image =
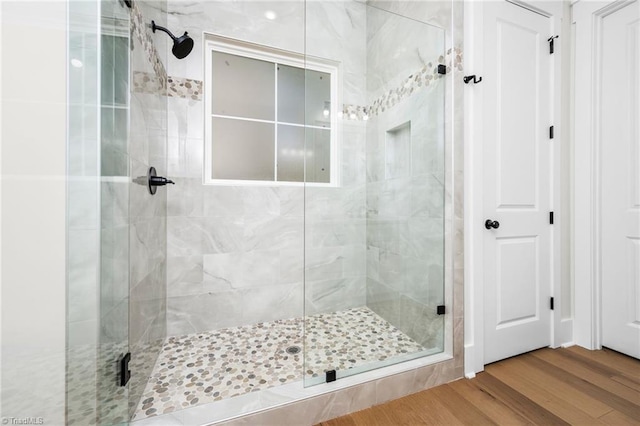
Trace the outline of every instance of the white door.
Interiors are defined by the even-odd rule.
[[[640,105],[640,35],[639,2],[636,1],[603,18],[602,27],[601,130],[601,172],[602,292],[602,341],[603,345],[640,359]]]
[[[549,137],[552,113],[551,102],[551,61],[548,41],[551,25],[550,19],[505,1],[484,2],[484,67],[482,84],[483,142],[483,190],[484,218],[473,226],[483,227],[484,239],[484,357],[485,364],[548,345],[551,341],[551,323],[550,298],[552,243],[549,219],[551,198],[551,164],[552,142]],[[484,229],[486,220],[499,222],[499,228]]]

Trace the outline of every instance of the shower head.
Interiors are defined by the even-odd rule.
[[[151,30],[155,33],[156,29],[162,31],[166,33],[172,38],[173,42],[172,52],[178,59],[182,59],[189,55],[193,48],[194,44],[193,40],[186,31],[183,35],[179,37],[175,37],[169,30],[163,27],[156,25],[154,20],[152,23]]]

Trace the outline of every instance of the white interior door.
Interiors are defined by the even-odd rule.
[[[601,132],[601,178],[602,308],[602,341],[603,345],[640,359],[640,105],[640,35],[639,2],[635,1],[603,18],[602,27]]]
[[[484,241],[484,360],[485,364],[548,345],[551,341],[551,312],[549,307],[551,279],[552,243],[549,216],[551,209],[552,142],[549,137],[552,113],[551,80],[552,73],[548,39],[550,35],[551,22],[549,18],[504,1],[484,2],[484,70],[482,83],[483,97],[483,221],[472,226],[484,227]],[[485,229],[485,220],[500,222],[498,228]]]

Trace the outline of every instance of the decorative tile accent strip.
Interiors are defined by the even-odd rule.
[[[155,47],[148,24],[145,20],[136,2],[132,2],[131,15],[131,28],[132,34],[139,41],[147,55],[147,59],[152,66],[161,88],[161,93],[166,93],[167,75],[166,70]]]
[[[139,93],[156,94],[165,92],[162,86],[162,80],[155,75],[151,73],[144,72],[138,71],[133,71],[132,75],[133,83],[133,91]]]
[[[173,77],[169,76],[168,79],[168,85],[167,96],[174,97],[186,98],[199,101],[202,100],[203,90],[203,81],[185,78]]]
[[[448,73],[454,68],[462,72],[463,56],[462,49],[456,47],[447,51],[446,55],[439,57],[437,63],[429,62],[419,71],[409,76],[396,88],[389,91],[374,101],[371,106],[362,106],[347,104],[343,104],[342,118],[346,120],[353,120],[362,121],[379,114],[394,106],[402,100],[421,88],[429,86],[432,82],[444,76],[437,73],[437,65],[446,64]],[[176,77],[166,77],[168,82],[167,96],[185,98],[199,101],[203,100],[203,81],[192,79]],[[157,93],[157,84],[149,77],[140,77],[141,81],[136,81],[134,74],[134,90],[147,93]]]
[[[304,352],[291,353],[286,350],[293,346],[303,347],[303,318],[294,318],[177,337],[167,339],[134,416],[134,420],[168,413],[188,407],[217,401],[283,384],[302,380]],[[330,369],[343,370],[400,355],[425,350],[421,346],[366,307],[308,317],[305,338],[308,345],[305,374],[315,377]]]
[[[447,51],[446,56],[439,56],[437,63],[430,62],[423,66],[420,71],[409,76],[396,88],[388,91],[383,95],[375,100],[371,106],[366,107],[346,104],[343,107],[343,119],[350,120],[366,120],[371,117],[384,112],[415,92],[420,89],[428,86],[433,82],[444,76],[437,72],[438,65],[443,64],[447,65],[447,74],[453,68],[462,71],[462,50],[456,47]]]

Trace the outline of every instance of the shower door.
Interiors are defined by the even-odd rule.
[[[306,81],[305,178],[304,384],[308,386],[440,352],[444,349],[444,316],[450,311],[444,305],[444,146],[445,70],[440,66],[450,60],[445,51],[444,29],[439,28],[358,2],[319,2],[306,3],[306,53],[308,68],[320,62],[331,65],[324,75],[307,71]]]
[[[109,425],[126,423],[129,419],[128,387],[120,386],[120,361],[129,351],[129,175],[128,152],[129,83],[129,11],[117,0],[98,1],[69,1],[68,13],[68,134],[67,151],[68,173],[68,204],[67,227],[68,249],[67,307],[67,423]]]

